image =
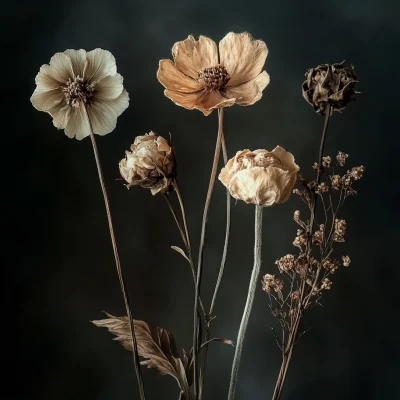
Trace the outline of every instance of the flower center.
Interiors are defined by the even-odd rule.
[[[93,96],[94,89],[96,82],[93,82],[89,84],[86,82],[78,75],[74,80],[70,79],[66,82],[66,86],[62,88],[67,104],[75,108],[78,108],[82,102],[86,104],[91,104]]]
[[[198,73],[198,81],[209,89],[212,90],[217,90],[226,85],[230,79],[230,75],[228,73],[226,69],[223,65],[218,65],[213,67],[205,68]]]

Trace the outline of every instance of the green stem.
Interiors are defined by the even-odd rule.
[[[252,308],[259,277],[261,262],[262,229],[262,219],[263,207],[256,205],[255,210],[255,234],[254,257],[254,263],[249,286],[248,294],[240,326],[238,335],[232,368],[230,386],[228,396],[228,400],[233,400],[235,396],[235,392],[236,388],[244,340]]]

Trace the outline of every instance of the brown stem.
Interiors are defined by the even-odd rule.
[[[145,400],[145,394],[143,381],[142,377],[135,333],[134,328],[134,322],[131,309],[128,292],[126,286],[123,275],[118,252],[113,226],[111,212],[104,178],[102,170],[97,146],[91,122],[88,114],[86,108],[84,108],[90,130],[90,135],[97,167],[100,182],[103,194],[107,216],[109,228],[114,254],[117,271],[121,289],[130,326],[132,341],[134,366],[139,387],[140,396],[141,400]]]
[[[226,262],[228,246],[229,242],[230,231],[231,201],[231,195],[227,189],[226,197],[227,195],[226,210],[226,228],[225,239],[222,258],[221,262],[218,276],[212,299],[211,304],[209,311],[207,315],[208,319],[206,322],[206,329],[205,333],[204,342],[207,342],[209,340],[211,333],[211,325],[213,318],[214,309],[219,290],[223,276]],[[200,379],[199,398],[202,399],[203,390],[204,386],[205,374],[206,360],[208,353],[208,346],[206,346],[204,350],[203,356],[200,369]],[[228,162],[226,144],[224,136],[224,132],[222,132],[221,144],[222,150],[223,155],[224,165]]]
[[[188,246],[187,240],[191,240],[189,238],[186,224],[185,223],[186,229],[186,236],[174,209],[171,203],[167,194],[163,194],[163,196],[167,203],[168,207],[172,214],[176,224],[180,233],[186,249],[188,253],[188,258],[191,269],[194,282],[196,285],[196,274],[193,261],[192,256],[189,245]],[[204,316],[205,314],[206,316],[204,307],[201,298],[200,299],[200,307]],[[183,217],[184,221],[187,218]]]
[[[197,357],[199,349],[198,338],[199,322],[199,300],[202,275],[203,261],[203,254],[205,241],[206,227],[209,209],[216,178],[218,166],[223,129],[223,123],[224,109],[222,108],[218,110],[219,126],[213,163],[206,200],[204,208],[201,233],[199,250],[197,274],[196,277],[196,284],[194,308],[194,312],[193,319],[194,317],[193,336],[193,362],[194,384],[194,394],[195,400],[197,400],[199,391],[198,363]]]

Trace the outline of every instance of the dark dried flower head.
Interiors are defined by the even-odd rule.
[[[323,262],[322,266],[332,274],[338,269],[339,265],[340,265],[338,260],[330,258],[328,258]]]
[[[321,182],[317,187],[315,192],[318,194],[328,193],[327,192],[329,191],[329,187],[325,182]]]
[[[346,108],[347,105],[352,99],[351,95],[359,93],[355,89],[355,84],[357,81],[357,76],[354,70],[353,66],[349,67],[343,65],[343,63],[325,64],[309,69],[306,73],[306,79],[302,86],[302,90],[303,96],[307,102],[313,106],[316,111],[325,116],[327,105],[330,104],[332,111],[340,111]]]
[[[349,155],[343,152],[339,151],[336,157],[337,160],[340,166],[344,166],[345,164],[346,159],[350,156]]]
[[[131,147],[131,151],[126,151],[126,157],[119,163],[120,172],[122,176],[128,184],[127,187],[140,186],[150,189],[152,194],[154,195],[160,192],[165,193],[171,190],[176,167],[174,150],[167,141],[162,137],[151,131],[150,133],[143,136],[136,137],[134,143]]]

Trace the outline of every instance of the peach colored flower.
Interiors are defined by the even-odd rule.
[[[297,174],[299,167],[294,161],[294,157],[292,153],[286,151],[282,147],[278,146],[272,151],[264,150],[257,150],[253,151],[247,150],[240,151],[231,159],[221,171],[219,179],[227,188],[232,196],[239,200],[261,206],[269,206],[286,202],[289,198],[297,178]]]
[[[97,49],[87,52],[83,49],[77,50],[69,49],[62,53],[57,53],[51,58],[50,63],[42,66],[35,80],[37,86],[31,98],[31,102],[37,110],[48,112],[53,118],[53,125],[59,129],[64,129],[67,136],[71,138],[75,137],[80,140],[89,135],[90,131],[86,110],[95,134],[104,135],[113,131],[116,126],[117,117],[129,106],[129,96],[123,85],[123,77],[117,73],[115,58],[110,52],[102,49]]]
[[[136,137],[134,143],[131,147],[132,152],[126,151],[126,158],[122,159],[119,164],[120,172],[122,176],[128,184],[127,187],[140,186],[150,189],[152,194],[154,195],[160,192],[165,193],[172,190],[172,182],[175,175],[176,166],[174,149],[170,145],[167,140],[153,132],[145,135]]]
[[[245,105],[252,105],[262,97],[262,93],[270,80],[269,75],[263,69],[268,52],[266,44],[260,40],[254,40],[248,32],[238,34],[230,32],[219,42],[219,53],[216,43],[208,37],[200,36],[198,41],[191,35],[185,40],[177,43],[173,46],[172,53],[174,61],[164,59],[160,61],[157,76],[159,80],[165,88],[164,94],[176,104],[189,109],[199,109],[206,115],[210,114],[213,109],[230,106],[234,104]]]

